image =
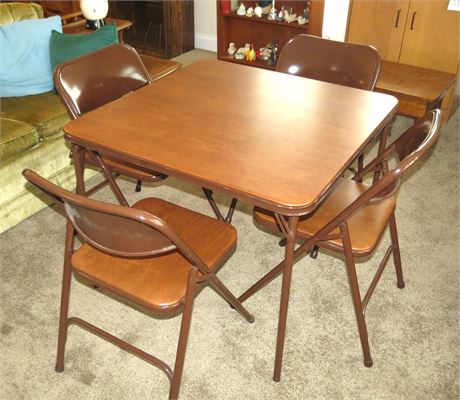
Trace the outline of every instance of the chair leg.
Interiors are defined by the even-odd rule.
[[[221,296],[229,303],[231,307],[237,310],[248,322],[253,323],[254,321],[254,316],[250,313],[247,310],[241,303],[214,274],[209,278],[216,288]]]
[[[367,328],[365,320],[364,309],[362,304],[358,281],[355,266],[354,260],[351,248],[351,244],[347,224],[341,224],[340,228],[343,238],[344,251],[346,262],[347,272],[349,280],[353,304],[362,348],[364,359],[364,365],[370,368],[373,364],[370,352]]]
[[[360,172],[364,167],[364,153],[361,153],[358,158],[358,172]]]
[[[192,309],[196,286],[197,268],[193,267],[189,274],[186,294],[185,296],[183,312],[176,355],[174,370],[171,382],[169,398],[171,400],[177,400],[179,395],[180,386],[182,375],[188,338],[191,322]]]
[[[142,181],[141,180],[137,180],[137,182],[135,190],[136,192],[140,192],[141,190],[142,185]]]
[[[64,369],[64,362],[65,346],[67,338],[68,326],[68,313],[71,279],[71,257],[73,252],[74,240],[74,229],[70,221],[67,221],[66,233],[65,250],[63,276],[61,294],[61,301],[58,338],[57,357],[55,368],[55,372],[62,372]]]
[[[393,250],[393,257],[396,271],[397,279],[397,288],[403,289],[405,286],[402,269],[400,254],[398,237],[397,230],[395,215],[394,210],[389,220],[390,232]]]

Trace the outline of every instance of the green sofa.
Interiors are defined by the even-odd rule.
[[[31,96],[0,98],[0,234],[48,205],[52,201],[25,181],[21,174],[26,167],[32,169],[52,182],[68,189],[75,188],[75,176],[73,166],[69,157],[69,149],[63,137],[63,127],[70,119],[59,97],[53,91]],[[44,18],[43,7],[34,3],[18,3],[0,3],[0,26],[27,19]],[[153,82],[162,78],[182,67],[180,63],[149,56],[140,55]],[[95,175],[97,171],[85,168],[85,179]],[[74,17],[76,14],[61,17]]]
[[[1,98],[0,103],[0,234],[48,205],[51,201],[31,187],[21,175],[23,169],[30,168],[51,181],[69,189],[75,186],[74,170],[69,157],[69,149],[66,145],[63,135],[62,128],[69,119],[67,111],[54,91],[32,96]],[[33,18],[43,18],[44,14],[41,6],[33,3],[0,3],[0,25]]]

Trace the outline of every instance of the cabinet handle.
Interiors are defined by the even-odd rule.
[[[399,26],[399,21],[401,10],[400,8],[397,13],[397,16],[395,24],[395,28],[398,28]]]
[[[412,16],[411,25],[410,30],[413,30],[414,28],[414,24],[416,13],[415,11]]]

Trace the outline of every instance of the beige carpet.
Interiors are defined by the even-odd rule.
[[[248,301],[246,305],[257,319],[250,325],[208,287],[196,299],[181,391],[181,399],[328,399],[459,399],[459,326],[458,147],[459,113],[443,128],[441,138],[432,155],[407,177],[400,194],[397,214],[406,287],[403,291],[396,287],[393,264],[385,271],[368,309],[367,316],[374,366],[369,369],[364,367],[343,261],[321,252],[316,261],[306,256],[294,266],[282,381],[278,383],[272,381],[280,286],[280,277]],[[65,220],[54,208],[48,208],[0,236],[1,290],[1,328],[0,399],[167,399],[169,385],[166,376],[154,367],[75,326],[70,327],[67,346],[65,371],[59,374],[54,372]],[[73,280],[70,314],[81,316],[172,363],[174,358],[180,318],[158,319],[115,301],[107,295]],[[238,250],[218,274],[235,294],[240,294],[283,257],[283,249],[278,246],[278,238],[254,227],[250,205],[240,204],[233,219],[239,235]],[[144,196],[157,196],[208,214],[210,210],[199,188],[169,178],[165,183],[144,188],[140,194],[135,193],[133,182],[121,181],[121,186],[131,202]],[[357,266],[363,283],[369,279],[388,241],[387,235],[376,257]],[[393,128],[393,138],[411,123],[409,119],[397,118]],[[97,194],[98,198],[115,201],[107,188]]]

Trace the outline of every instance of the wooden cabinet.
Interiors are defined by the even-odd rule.
[[[44,10],[45,16],[54,15],[63,15],[75,13],[80,11],[79,0],[69,0],[65,1],[35,1],[42,6]]]
[[[365,44],[371,44],[377,48],[382,58],[389,61],[398,62],[408,11],[409,1],[359,1],[352,1],[347,39],[349,42]]]
[[[117,18],[127,19],[133,22],[133,27],[124,33],[124,41],[143,53],[169,59],[190,50],[194,48],[194,23],[193,0],[170,1],[170,0],[155,0],[151,1],[109,1],[109,16]]]
[[[134,47],[140,52],[157,56],[163,58],[171,58],[190,50],[194,48],[194,11],[193,0],[181,0],[176,1],[166,0],[132,1],[118,0],[120,1],[109,1],[109,17],[125,19],[132,22],[133,26],[123,34],[124,41]],[[79,0],[67,0],[65,1],[38,1],[44,9],[46,15],[65,15],[80,11]]]
[[[369,1],[353,0],[350,7],[347,41],[357,43],[370,44],[376,47],[384,60],[425,68],[457,74],[458,73],[460,46],[460,12],[447,10],[449,0],[389,0]],[[443,108],[448,113],[451,105],[454,89],[453,87],[443,102]]]
[[[460,40],[460,12],[447,10],[448,0],[434,1],[420,1],[411,1],[406,24],[406,31],[402,42],[401,51],[399,62],[402,63],[449,72],[456,72],[459,64]]]
[[[253,66],[274,70],[275,66],[258,60],[254,62],[247,62],[228,57],[227,50],[230,42],[235,42],[237,47],[244,47],[245,43],[253,44],[256,50],[265,46],[269,42],[277,42],[278,48],[278,55],[286,42],[292,37],[298,34],[311,34],[321,36],[324,5],[324,0],[314,0],[310,1],[310,14],[309,23],[304,25],[300,25],[296,22],[289,23],[268,20],[266,15],[260,18],[255,16],[251,17],[239,16],[235,12],[223,13],[221,1],[217,0],[217,53],[220,60],[246,64]],[[292,13],[302,14],[307,5],[307,1],[301,1],[295,0],[287,1],[277,0],[276,5],[277,11],[283,6],[289,10],[292,8]],[[245,3],[246,7],[255,6],[255,4]]]

